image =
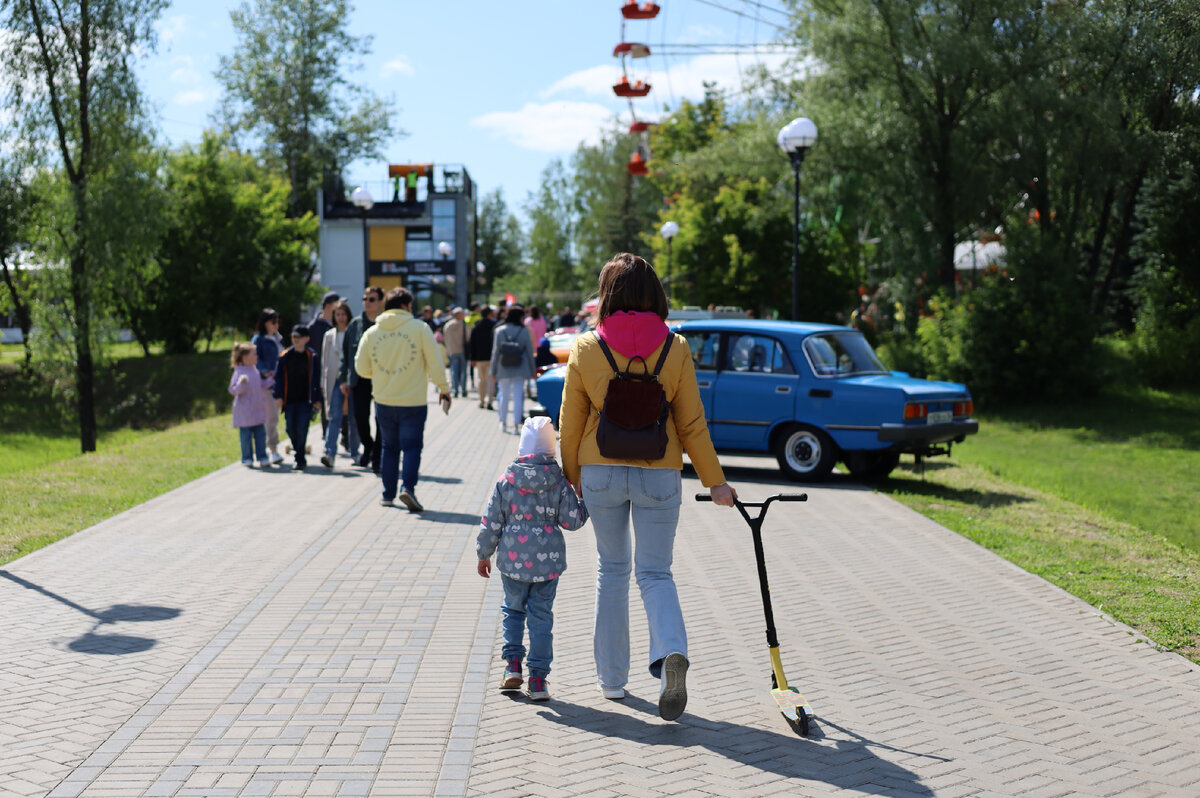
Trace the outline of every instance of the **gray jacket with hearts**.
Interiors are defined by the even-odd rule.
[[[589,519],[583,500],[577,497],[554,458],[548,455],[531,454],[519,457],[511,464],[494,488],[483,517],[477,541],[477,557],[482,561],[497,554],[496,569],[503,575],[520,581],[539,582],[557,578],[566,568],[565,547],[562,531],[579,529]]]

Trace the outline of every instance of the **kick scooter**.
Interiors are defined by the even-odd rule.
[[[761,535],[761,530],[769,505],[774,501],[807,501],[807,494],[776,494],[761,502],[743,502],[735,499],[734,504],[751,529],[754,544],[757,568],[766,624],[766,634],[772,668],[772,685],[771,696],[791,728],[803,737],[809,733],[810,721],[814,716],[811,706],[795,687],[789,685],[784,674],[774,622]],[[711,501],[710,494],[695,494],[696,501]],[[754,518],[747,511],[747,507],[762,508]]]

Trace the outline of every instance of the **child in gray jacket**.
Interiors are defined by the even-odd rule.
[[[521,660],[527,655],[523,640],[526,624],[529,630],[528,666],[530,675],[527,693],[532,700],[549,700],[546,680],[553,655],[552,641],[553,605],[559,577],[566,567],[565,546],[561,530],[577,530],[589,519],[585,506],[575,493],[554,458],[556,447],[554,430],[548,417],[527,418],[522,429],[519,454],[492,491],[477,539],[478,575],[488,578],[492,569],[491,556],[496,554],[505,594],[502,610],[504,643],[501,655],[507,665],[499,688],[503,691],[519,689],[523,683]]]

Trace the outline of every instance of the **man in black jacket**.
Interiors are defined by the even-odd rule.
[[[489,378],[490,364],[492,355],[493,333],[496,323],[493,317],[493,309],[486,305],[480,308],[481,317],[472,328],[469,340],[469,348],[470,358],[476,373],[476,383],[480,408],[493,409],[492,384]]]
[[[373,325],[376,318],[382,311],[383,289],[377,286],[369,286],[364,289],[362,300],[365,311],[349,323],[343,341],[343,356],[339,375],[342,382],[342,390],[350,399],[353,406],[355,420],[364,451],[358,465],[364,467],[370,466],[377,475],[380,471],[381,441],[371,436],[372,381],[359,376],[353,366],[359,343],[364,332]]]

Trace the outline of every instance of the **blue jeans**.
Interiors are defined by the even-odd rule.
[[[343,417],[343,400],[349,397],[343,397],[341,390],[342,380],[337,379],[327,399],[328,408],[327,413],[328,423],[325,442],[325,453],[331,460],[335,459],[339,435]],[[348,410],[346,414],[347,420],[349,443],[349,448],[352,460],[357,461],[360,443],[358,433],[353,414],[353,402],[347,401]]]
[[[292,446],[296,462],[302,464],[306,462],[306,450],[308,431],[312,414],[312,405],[308,403],[291,403],[284,406],[283,410],[286,431]]]
[[[241,449],[241,459],[243,464],[251,464],[256,453],[258,462],[263,463],[269,462],[269,457],[266,452],[266,435],[264,423],[253,426],[239,428],[239,433]]]
[[[464,354],[449,354],[451,385],[451,391],[454,396],[466,396],[466,360]]]
[[[382,442],[380,466],[384,501],[396,498],[398,479],[402,482],[403,489],[410,492],[414,491],[417,484],[423,443],[423,433],[428,411],[427,405],[413,406],[393,406],[375,403],[379,438]],[[399,464],[403,454],[403,473]]]
[[[503,637],[502,657],[506,662],[516,656],[525,659],[526,649],[523,643],[524,628],[528,625],[530,643],[526,662],[530,676],[547,677],[553,657],[553,606],[558,584],[558,578],[541,582],[523,582],[501,574],[505,597],[501,608]]]
[[[524,379],[520,377],[498,379],[498,413],[501,423],[509,423],[508,415],[511,406],[512,416],[511,423],[519,429],[522,427],[524,419],[523,407],[524,401],[523,387]]]
[[[583,493],[596,537],[599,562],[595,611],[594,655],[599,683],[605,688],[624,688],[628,679],[630,653],[629,626],[629,581],[631,570],[635,574],[647,618],[650,638],[649,667],[652,676],[660,677],[662,660],[670,653],[687,654],[686,630],[672,573],[673,545],[681,501],[681,472],[674,469],[600,465],[584,465],[581,478]],[[630,526],[631,519],[636,550],[631,542]]]

